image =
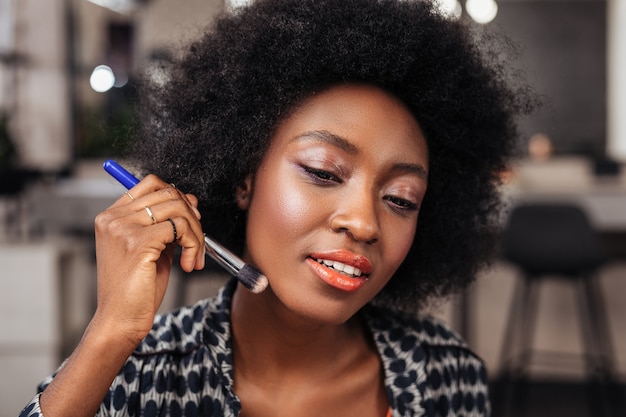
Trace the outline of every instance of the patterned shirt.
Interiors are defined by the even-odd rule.
[[[102,417],[141,416],[148,417],[165,416],[238,416],[242,405],[233,390],[232,348],[230,333],[230,313],[231,299],[236,287],[236,280],[230,280],[216,296],[156,318],[152,330],[126,362],[113,382],[97,414]],[[483,363],[465,344],[457,334],[440,321],[430,316],[404,317],[368,306],[363,309],[364,317],[373,337],[382,361],[387,394],[393,417],[442,416],[488,416],[490,410],[486,369]],[[38,394],[21,413],[20,417],[42,416]],[[40,384],[38,392],[42,392],[52,379],[54,374]]]

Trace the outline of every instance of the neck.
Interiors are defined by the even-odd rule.
[[[297,315],[286,309],[269,289],[261,294],[252,294],[239,286],[233,297],[232,306],[232,320],[233,350],[236,372],[259,378],[268,378],[289,373],[304,375],[341,370],[342,365],[349,366],[355,358],[372,352],[375,348],[361,320],[357,316],[344,323],[338,324],[319,323]]]

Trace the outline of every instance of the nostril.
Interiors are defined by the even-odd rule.
[[[359,242],[364,242],[368,244],[373,244],[377,242],[379,238],[371,238],[369,239],[356,235],[348,228],[341,228],[336,231],[342,233],[344,233],[349,236],[352,240]]]
[[[362,210],[354,210],[358,215],[343,213],[332,217],[329,225],[332,231],[338,233],[344,233],[349,236],[351,240],[370,244],[378,241],[379,233],[379,227],[375,218],[366,216]]]

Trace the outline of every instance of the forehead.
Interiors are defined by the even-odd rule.
[[[404,103],[391,94],[377,87],[355,84],[334,86],[311,95],[302,101],[289,116],[279,124],[273,140],[292,138],[307,131],[329,131],[354,143],[363,146],[370,144],[374,146],[384,146],[386,150],[396,148],[399,152],[420,153],[424,158],[427,154],[426,142],[418,122]]]
[[[305,112],[321,106],[329,106],[346,110],[357,105],[368,108],[373,111],[385,107],[390,107],[402,108],[403,112],[417,123],[410,111],[403,102],[394,95],[380,88],[371,85],[363,84],[342,84],[332,86],[320,91],[311,94],[307,96],[296,105],[292,115]]]

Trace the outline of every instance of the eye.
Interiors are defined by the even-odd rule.
[[[333,174],[327,171],[319,169],[312,168],[307,166],[302,166],[302,167],[309,177],[310,177],[317,183],[323,184],[340,183],[342,182],[340,178]]]
[[[388,202],[392,205],[392,209],[401,212],[408,212],[417,211],[419,208],[417,204],[413,202],[399,197],[391,196],[384,196],[384,200]]]

